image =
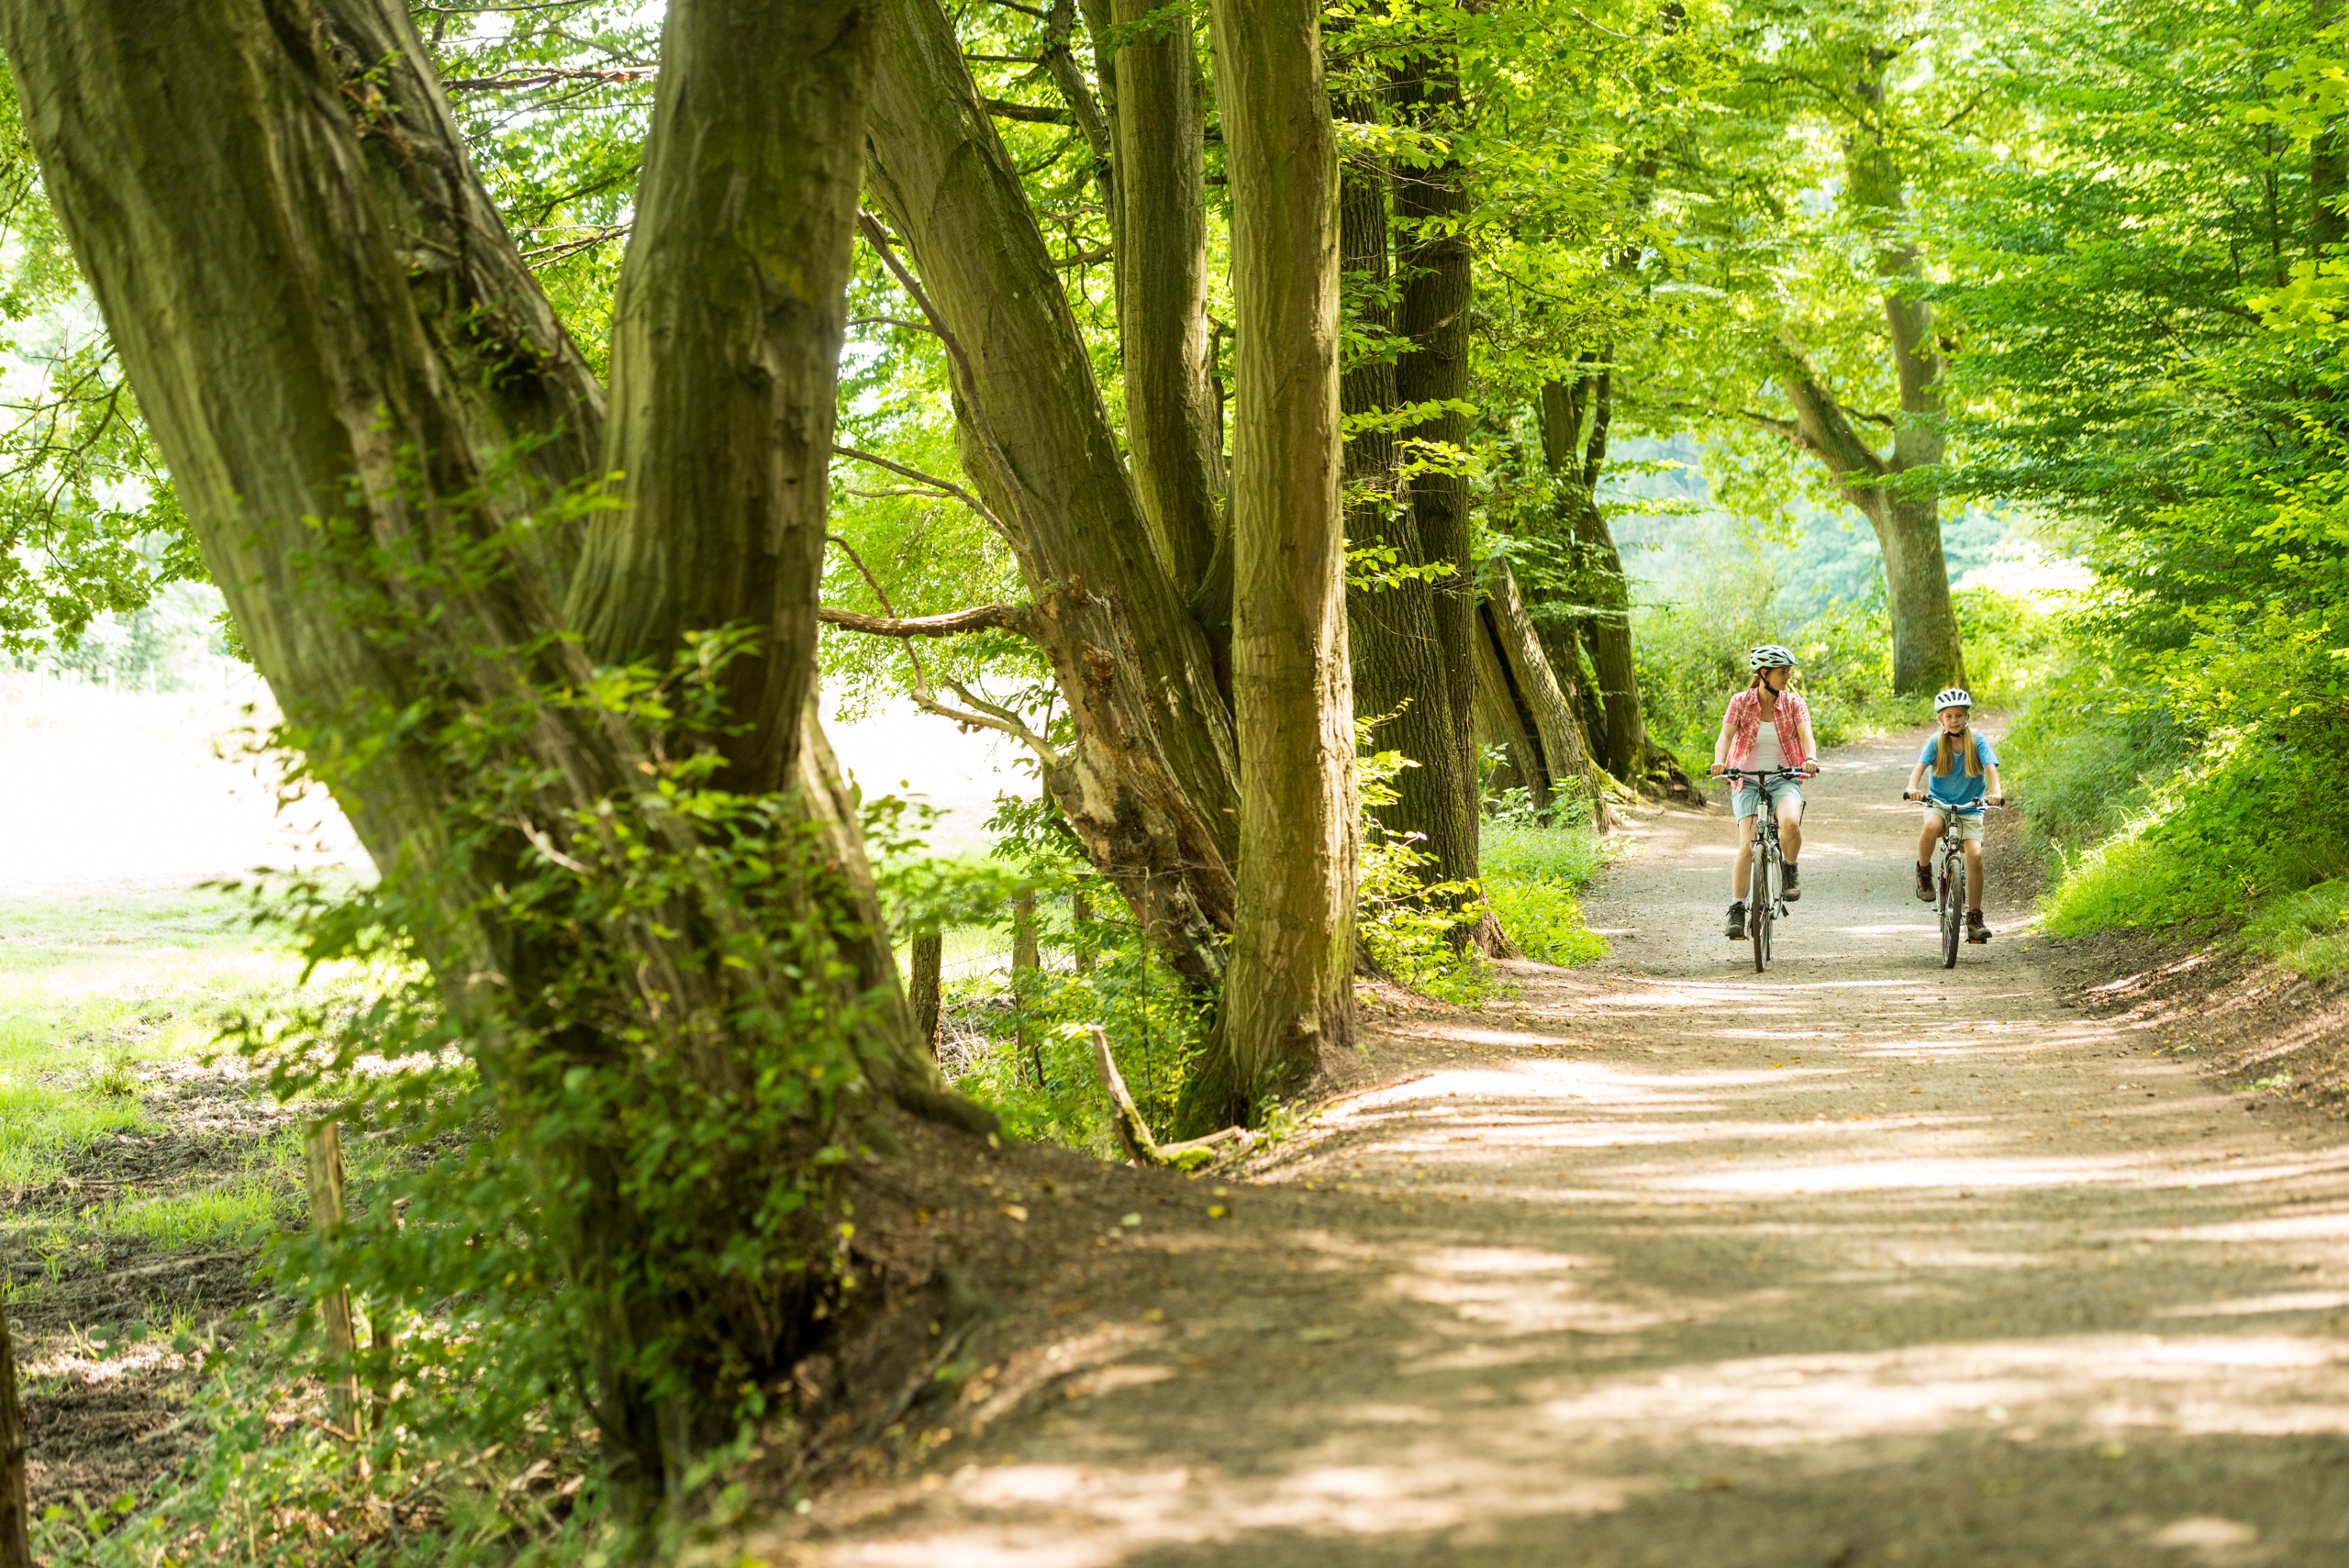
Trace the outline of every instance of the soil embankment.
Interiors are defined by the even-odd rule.
[[[1909,894],[1914,812],[1895,798],[1913,751],[1906,740],[1843,748],[1811,788],[1802,898],[1765,977],[1720,933],[1731,829],[1721,815],[1657,814],[1593,904],[1618,956],[1574,973],[1525,967],[1519,998],[1474,1017],[1409,1013],[1383,1019],[1373,1051],[1381,1073],[1241,1178],[1147,1177],[1013,1151],[973,1213],[1034,1235],[1021,1279],[981,1283],[1015,1306],[974,1335],[959,1395],[907,1407],[909,1464],[834,1488],[731,1544],[763,1561],[892,1564],[2336,1564],[2349,1559],[2349,1160],[2329,1124],[2254,1117],[2135,1020],[2067,1004],[2020,907],[1991,906],[2001,936],[1942,970],[1929,911]]]

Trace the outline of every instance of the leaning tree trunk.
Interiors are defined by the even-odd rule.
[[[1422,572],[1426,560],[1408,488],[1401,479],[1392,426],[1371,419],[1345,441],[1346,531],[1350,549],[1375,552],[1356,572],[1348,597],[1354,712],[1378,724],[1372,744],[1398,751],[1414,762],[1395,780],[1397,799],[1377,815],[1390,836],[1417,836],[1430,882],[1466,882],[1477,875],[1475,777],[1456,740],[1455,672],[1444,657],[1436,590]],[[1384,170],[1350,161],[1341,172],[1341,259],[1348,287],[1358,295],[1356,317],[1373,346],[1341,374],[1341,408],[1347,417],[1393,411],[1398,401],[1391,337],[1388,177]]]
[[[1234,918],[1239,791],[1230,717],[1217,686],[1209,642],[1159,560],[1092,375],[1090,361],[1016,173],[971,79],[952,25],[935,0],[881,0],[885,39],[871,130],[870,187],[919,269],[918,284],[945,341],[967,470],[1015,553],[1036,605],[1020,628],[1050,658],[1076,736],[1045,780],[1097,868],[1111,880],[1194,988],[1210,992],[1220,983],[1223,936]]]
[[[1628,579],[1607,518],[1597,502],[1597,484],[1603,473],[1611,421],[1611,372],[1604,367],[1570,388],[1554,380],[1545,381],[1542,394],[1542,430],[1545,464],[1561,484],[1566,522],[1591,609],[1586,627],[1602,726],[1591,734],[1592,749],[1601,767],[1618,779],[1635,783],[1643,772],[1649,749],[1633,650]],[[1589,409],[1586,436],[1582,415],[1586,402]]]
[[[1293,1093],[1319,1069],[1323,1051],[1350,1043],[1357,811],[1347,653],[1338,371],[1337,159],[1324,83],[1317,6],[1309,0],[1214,0],[1212,18],[1232,203],[1232,283],[1237,313],[1231,524],[1235,570],[1233,675],[1242,774],[1239,906],[1226,989],[1208,1062],[1185,1097],[1189,1123],[1253,1118],[1268,1095]]]
[[[576,701],[598,678],[556,606],[578,543],[569,525],[540,526],[550,487],[593,484],[605,432],[591,378],[519,261],[469,164],[406,11],[389,0],[241,0],[161,9],[139,0],[4,0],[0,29],[45,181],[173,473],[177,495],[260,670],[384,875],[428,901],[411,930],[510,1118],[535,1115],[534,1085],[577,1070],[622,1084],[651,1064],[723,1103],[749,1073],[733,1023],[805,993],[824,1008],[855,1007],[863,979],[802,981],[771,965],[715,963],[711,940],[743,927],[740,896],[700,867],[705,847],[656,800],[666,752],[616,715]],[[638,517],[606,516],[589,560],[686,558],[766,582],[767,600],[739,605],[753,628],[781,634],[814,594],[805,535],[822,533],[823,485],[795,484],[773,438],[827,423],[851,241],[838,218],[852,199],[873,39],[858,0],[788,7],[677,0],[665,22],[660,123],[640,205],[639,278],[763,298],[772,314],[680,313],[657,350],[772,376],[770,387],[694,393],[636,355],[619,400],[634,407],[640,374],[655,433],[695,396],[718,396],[730,439],[679,457],[718,470],[690,482],[662,472],[663,433],[640,441],[642,513],[748,547],[733,516],[676,515],[681,497],[762,498],[772,560],[735,559],[676,540],[620,542]],[[550,1262],[582,1296],[592,1401],[618,1478],[654,1495],[721,1434],[740,1381],[779,1375],[808,1344],[811,1275],[770,1243],[758,1267],[713,1269],[774,1182],[774,1148],[709,1169],[686,1236],[622,1176],[641,1157],[621,1125],[518,1142],[547,1217]],[[577,953],[496,913],[581,853],[619,864],[595,826],[618,814],[681,870],[655,906],[601,932],[626,972],[609,1026],[585,1022],[550,990]],[[797,811],[840,856],[785,895],[817,929],[856,922],[874,907],[854,824],[818,731],[796,732],[796,712],[752,714],[734,768],[799,787]],[[870,1083],[932,1110],[949,1108],[898,1003],[850,1041]],[[668,246],[667,225],[707,217],[707,181],[726,184],[740,245],[728,256]],[[708,591],[664,573],[637,581],[648,627],[686,629],[704,604],[664,615],[666,596]],[[804,667],[772,651],[747,683],[758,701],[808,688]],[[728,168],[692,156],[700,135],[769,150],[757,165]],[[494,824],[481,810],[485,762],[509,790]],[[620,652],[662,637],[640,628],[609,634]],[[678,109],[689,80],[707,108]]]

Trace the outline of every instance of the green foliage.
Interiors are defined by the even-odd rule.
[[[2313,979],[2333,980],[2349,972],[2349,881],[2336,879],[2272,900],[2243,929],[2240,938],[2246,950],[2275,962],[2292,973]]]
[[[1593,882],[1608,859],[1605,847],[1579,804],[1570,798],[1554,809],[1551,824],[1486,818],[1481,829],[1482,887],[1487,903],[1506,931],[1529,959],[1569,967],[1607,956],[1610,950],[1604,939],[1588,928],[1576,895]]]

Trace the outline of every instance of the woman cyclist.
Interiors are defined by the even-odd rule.
[[[1965,863],[1968,941],[1980,944],[1991,939],[1982,914],[1984,801],[2004,805],[1995,751],[1987,737],[1970,728],[1970,693],[1955,686],[1940,691],[1935,699],[1937,730],[1925,742],[1903,797],[1926,803],[1917,851],[1916,895],[1929,904],[1935,898],[1931,859],[1945,830],[1953,830],[1962,845]],[[1930,789],[1920,793],[1929,767],[1932,770]]]
[[[1710,773],[1716,775],[1731,770],[1760,772],[1788,768],[1801,770],[1805,777],[1817,775],[1816,745],[1806,704],[1789,686],[1797,663],[1791,651],[1781,645],[1762,645],[1749,652],[1750,685],[1731,698],[1720,725]],[[1732,900],[1728,909],[1727,934],[1733,940],[1744,940],[1747,906],[1744,899],[1759,819],[1761,789],[1753,781],[1739,781],[1731,799],[1740,834],[1731,879]],[[1778,817],[1783,863],[1782,896],[1790,902],[1799,898],[1797,862],[1801,847],[1800,820],[1803,802],[1798,785],[1784,780],[1774,786],[1773,798]]]

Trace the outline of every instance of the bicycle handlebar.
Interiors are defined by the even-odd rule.
[[[1983,797],[1978,803],[1985,810],[2009,808],[2009,804],[2006,797],[2002,795],[1998,797]],[[1932,800],[1929,792],[1909,792],[1904,791],[1899,797],[1905,802],[1925,803]]]
[[[1724,768],[1712,776],[1731,780],[1743,779],[1760,780],[1778,778],[1799,779],[1808,776],[1801,768],[1782,768],[1776,770],[1765,770],[1761,771]]]

